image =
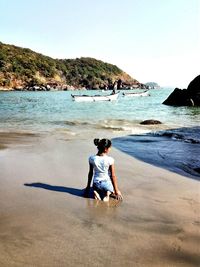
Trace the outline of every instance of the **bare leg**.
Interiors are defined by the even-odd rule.
[[[97,191],[95,189],[94,192],[94,198],[97,200],[101,200],[101,198]]]
[[[103,199],[104,202],[108,202],[109,201],[109,197],[111,193],[112,192],[108,191],[107,190],[106,195]]]

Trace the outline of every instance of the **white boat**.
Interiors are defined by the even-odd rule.
[[[88,102],[105,101],[112,101],[117,100],[118,96],[119,96],[119,92],[115,94],[105,95],[93,95],[95,96],[87,95],[75,95],[71,94],[73,100],[77,102]]]
[[[146,96],[150,96],[149,92],[148,91],[147,89],[146,91],[140,92],[131,92],[123,93],[123,96],[134,97],[138,97],[142,96],[142,97]]]

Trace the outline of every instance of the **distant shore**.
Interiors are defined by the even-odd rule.
[[[10,91],[32,91],[30,92],[39,91],[72,91],[83,90],[81,91],[88,90],[98,90],[111,91],[114,89],[112,88],[87,88],[83,87],[65,86],[48,87],[46,86],[29,86],[31,87],[26,87],[8,88],[0,87],[0,91],[5,91],[3,92]],[[146,86],[136,86],[134,87],[123,87],[119,89],[115,89],[118,90],[126,90],[143,89],[150,89]],[[150,88],[153,89],[158,89],[156,88]]]
[[[112,89],[119,90],[125,90],[144,89],[160,89],[160,86],[152,87],[148,85],[143,84],[131,85],[122,85],[118,88],[114,88],[114,85],[107,86],[109,85],[94,87],[76,86],[64,84],[59,84],[61,83],[57,84],[53,85],[55,86],[51,86],[48,84],[38,85],[40,84],[23,86],[13,87],[0,87],[0,91],[68,91],[73,90],[71,91],[78,90],[114,90]]]
[[[0,91],[6,91],[4,92],[9,91],[16,91],[12,88],[6,88],[0,87]]]
[[[136,266],[163,267],[174,266],[178,267],[199,266],[199,213],[200,209],[199,196],[199,182],[163,169],[145,163],[127,155],[114,148],[110,151],[115,160],[119,185],[125,199],[122,203],[112,200],[107,204],[83,197],[83,190],[86,184],[88,168],[88,156],[96,152],[92,140],[84,137],[80,139],[66,137],[65,135],[36,135],[12,133],[1,134],[0,167],[1,182],[0,193],[0,219],[1,223],[0,234],[0,261],[2,266],[92,266]]]

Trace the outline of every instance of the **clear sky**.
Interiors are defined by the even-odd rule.
[[[200,74],[200,0],[0,0],[0,41],[4,43],[11,44],[18,46],[27,47],[37,52],[56,58],[93,57],[116,65],[136,79],[144,83],[150,81],[158,82],[162,86],[169,86],[185,88],[191,80]]]

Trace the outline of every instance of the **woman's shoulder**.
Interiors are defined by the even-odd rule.
[[[90,155],[88,159],[89,161],[90,162],[94,160],[96,156],[97,155]]]
[[[110,165],[114,164],[114,158],[110,156],[106,155],[106,157]]]

